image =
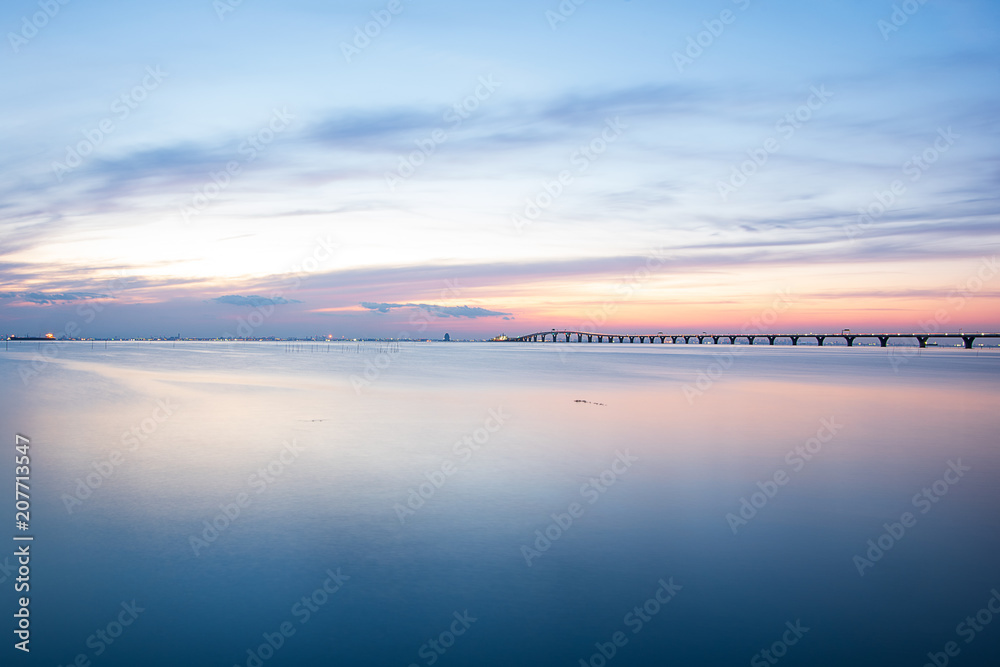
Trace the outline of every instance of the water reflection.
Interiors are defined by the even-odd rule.
[[[804,664],[916,664],[948,639],[958,619],[975,611],[998,581],[997,400],[999,355],[931,350],[894,370],[884,350],[755,349],[743,351],[709,384],[697,382],[727,351],[708,348],[586,348],[568,352],[536,346],[409,345],[396,352],[318,346],[291,353],[276,345],[122,345],[99,351],[70,346],[25,386],[17,374],[27,355],[11,352],[0,359],[4,386],[19,388],[0,409],[6,430],[28,433],[36,444],[38,557],[39,657],[63,665],[80,652],[108,664],[246,664],[267,634],[288,620],[296,630],[266,664],[428,664],[420,649],[466,610],[477,619],[437,660],[442,664],[580,664],[622,630],[628,639],[613,659],[632,665],[745,663],[798,619],[810,628],[786,659]],[[87,637],[132,598],[147,609],[118,641],[96,657]],[[917,522],[862,578],[852,560],[908,510]],[[624,618],[670,578],[683,588],[636,633]],[[958,459],[971,469],[924,514],[912,500]],[[303,623],[291,610],[339,567],[350,579]],[[968,665],[997,647],[986,632],[961,656]]]

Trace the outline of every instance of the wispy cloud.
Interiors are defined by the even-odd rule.
[[[384,303],[362,302],[361,307],[381,313],[387,313],[394,309],[414,309],[423,311],[434,317],[449,317],[468,318],[472,319],[486,317],[509,316],[513,313],[489,310],[484,308],[465,305],[461,306],[445,306],[417,303]]]
[[[244,296],[240,295],[226,295],[209,300],[218,303],[244,307],[258,307],[268,305],[280,305],[296,303],[301,303],[301,301],[280,297],[266,297],[255,295]]]
[[[19,293],[11,292],[0,293],[0,299],[14,299],[30,303],[45,305],[75,301],[85,300],[115,298],[108,295],[96,293],[82,292],[53,293],[33,292]]]

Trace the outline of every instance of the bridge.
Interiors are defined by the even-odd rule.
[[[976,338],[1000,338],[1000,333],[985,332],[973,333],[969,332],[945,333],[920,332],[910,333],[853,333],[846,329],[837,333],[768,333],[670,334],[659,332],[654,334],[630,333],[618,334],[568,330],[554,330],[532,333],[515,337],[499,336],[490,340],[494,342],[544,342],[550,339],[553,343],[563,336],[565,342],[573,342],[570,337],[575,336],[576,342],[599,343],[626,343],[656,343],[665,344],[668,338],[675,345],[680,339],[686,344],[695,339],[701,344],[710,339],[716,346],[723,339],[734,345],[744,339],[748,345],[754,345],[756,339],[767,339],[770,346],[780,339],[789,339],[792,345],[798,345],[799,339],[815,339],[818,346],[823,346],[825,339],[843,338],[848,346],[852,346],[857,338],[877,338],[881,347],[887,347],[889,339],[915,339],[921,348],[925,348],[929,339],[955,339],[963,341],[966,349],[971,349]]]

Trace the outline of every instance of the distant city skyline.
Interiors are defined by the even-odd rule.
[[[641,1],[509,3],[485,7],[434,1],[238,3],[185,0],[158,8],[111,0],[95,4],[19,2],[0,8],[6,100],[0,126],[0,318],[4,334],[88,338],[165,336],[230,337],[485,338],[559,328],[605,331],[737,330],[768,313],[770,330],[1000,331],[998,128],[1000,5],[982,0],[948,3],[850,1],[834,4],[724,0],[713,4]]]

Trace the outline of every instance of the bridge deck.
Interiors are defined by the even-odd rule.
[[[654,343],[658,339],[662,345],[669,338],[675,345],[680,338],[687,343],[696,338],[700,345],[710,338],[715,345],[725,338],[731,344],[737,344],[738,339],[746,339],[748,344],[753,345],[755,340],[759,338],[767,339],[769,345],[774,345],[777,339],[790,339],[793,345],[798,345],[799,338],[815,338],[818,346],[822,346],[827,338],[843,338],[848,346],[852,346],[857,338],[874,338],[879,340],[881,347],[886,347],[889,340],[905,338],[916,339],[920,347],[925,347],[930,338],[959,339],[963,341],[967,349],[971,349],[976,338],[1000,338],[1000,332],[859,332],[855,333],[848,330],[832,333],[735,333],[703,334],[627,333],[610,333],[567,330],[551,330],[514,337],[501,336],[491,340],[495,342],[544,342],[550,338],[555,343],[561,335],[566,342],[572,342],[572,337],[577,337],[575,342],[600,343],[625,342]]]

